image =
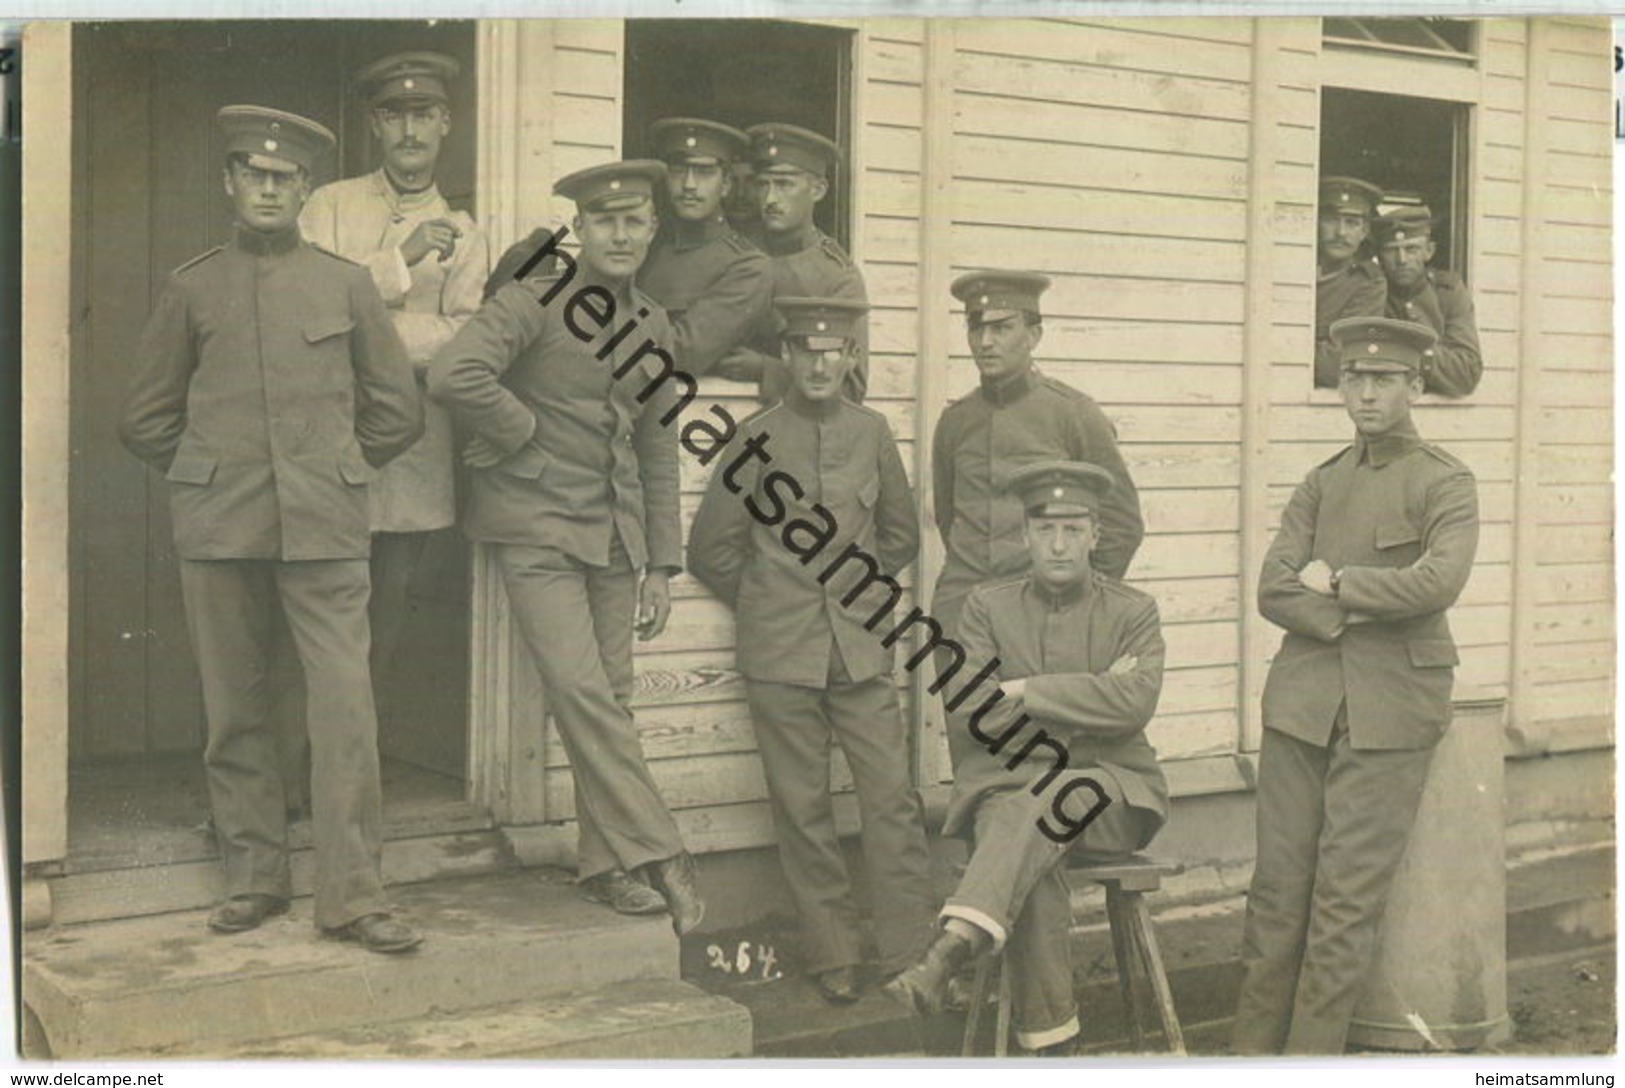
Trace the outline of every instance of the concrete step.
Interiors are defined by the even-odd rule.
[[[448,1060],[499,1059],[714,1059],[751,1056],[752,1028],[750,1012],[735,1002],[671,980],[637,980],[576,994],[522,1001],[450,1015],[438,1015],[236,1045],[216,1051],[210,1057],[245,1059],[381,1060],[394,1058]]]
[[[52,877],[46,881],[53,924],[74,925],[176,911],[198,910],[216,904],[224,894],[222,869],[211,849],[202,856],[148,864],[86,869]],[[493,874],[516,866],[502,834],[488,828],[398,838],[384,843],[381,867],[385,884],[389,886]],[[314,856],[308,842],[307,824],[297,824],[290,846],[291,876],[296,896],[308,896],[313,888]]]
[[[566,876],[555,871],[528,872],[412,885],[393,892],[402,914],[426,936],[424,945],[407,955],[385,956],[319,936],[312,927],[308,900],[295,900],[292,911],[247,934],[221,935],[208,931],[204,912],[190,912],[58,928],[29,936],[23,964],[23,997],[57,1058],[104,1058],[162,1050],[173,1055],[205,1055],[233,1043],[403,1020],[596,989],[627,980],[677,980],[680,949],[667,917],[627,918],[581,900]]]

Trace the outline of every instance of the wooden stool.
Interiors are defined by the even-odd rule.
[[[1107,915],[1116,962],[1119,986],[1136,1051],[1144,1050],[1144,1037],[1141,1025],[1144,983],[1150,983],[1168,1052],[1183,1056],[1185,1051],[1181,1029],[1144,894],[1159,889],[1162,878],[1183,872],[1183,864],[1136,854],[1121,861],[1079,864],[1068,868],[1076,877],[1105,887]],[[994,1057],[1006,1056],[1010,1024],[1011,1000],[1009,972],[1001,954],[989,953],[979,959],[962,1042],[962,1056],[973,1056],[974,1040],[995,967],[999,975]]]

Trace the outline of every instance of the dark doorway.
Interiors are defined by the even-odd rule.
[[[649,124],[666,117],[700,117],[741,128],[769,121],[798,125],[830,137],[848,157],[850,149],[850,73],[852,31],[764,20],[627,20],[622,143],[628,157],[647,157]],[[841,170],[833,181],[830,195],[818,206],[814,220],[819,228],[850,249],[850,196],[848,172]]]
[[[350,93],[350,74],[375,57],[404,48],[434,49],[456,55],[464,65],[441,171],[441,189],[452,202],[468,209],[475,187],[475,36],[472,22],[224,22],[84,24],[74,28],[74,230],[72,239],[74,307],[71,508],[73,550],[69,753],[76,764],[199,751],[206,736],[201,701],[182,610],[165,483],[121,449],[116,436],[134,343],[170,270],[228,238],[232,213],[221,182],[222,151],[213,115],[221,105],[248,102],[288,110],[320,120],[340,136],[339,154],[319,167],[315,184],[373,168],[364,112]],[[383,754],[462,779],[467,750],[467,553],[453,530],[435,543],[414,595],[415,614],[393,683],[403,684],[399,718],[380,729]]]

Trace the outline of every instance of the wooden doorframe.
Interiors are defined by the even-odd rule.
[[[24,30],[24,47],[29,62],[29,87],[23,102],[23,130],[53,136],[31,142],[23,163],[23,266],[22,373],[22,663],[22,856],[25,866],[55,861],[66,857],[69,708],[70,438],[71,248],[64,242],[72,237],[72,29],[69,23],[32,22]]]

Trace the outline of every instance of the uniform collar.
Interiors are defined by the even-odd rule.
[[[705,244],[721,236],[730,228],[727,219],[720,212],[708,219],[700,222],[693,222],[677,218],[674,213],[672,220],[671,240],[673,247],[678,250],[685,250]]]
[[[1020,400],[1030,392],[1037,380],[1038,375],[1035,368],[1030,368],[1024,372],[1006,379],[996,384],[985,380],[981,384],[980,388],[982,397],[996,406],[1005,406]]]
[[[1356,463],[1367,462],[1374,468],[1379,469],[1399,459],[1420,446],[1422,441],[1412,421],[1407,419],[1382,436],[1370,439],[1358,433],[1355,441]]]
[[[372,175],[376,191],[394,214],[398,217],[404,212],[411,211],[437,201],[440,196],[436,182],[432,178],[427,186],[419,190],[405,191],[398,189],[390,179],[385,169],[381,167]]]
[[[1400,301],[1411,301],[1422,295],[1433,285],[1433,274],[1431,269],[1426,269],[1423,277],[1419,278],[1414,286],[1408,290],[1402,290],[1395,287],[1391,280],[1388,284],[1388,292],[1390,296]]]
[[[1094,588],[1095,574],[1091,570],[1078,582],[1064,587],[1052,588],[1035,575],[1030,576],[1028,582],[1028,590],[1034,600],[1047,610],[1058,612],[1074,607],[1091,596]]]
[[[837,396],[821,401],[813,401],[804,397],[792,381],[783,398],[785,405],[796,414],[805,418],[817,421],[827,421],[833,418],[840,412],[842,405],[842,398]]]
[[[795,254],[811,248],[820,242],[820,232],[812,222],[808,222],[800,230],[775,234],[764,229],[762,237],[764,251],[773,256],[785,256]]]
[[[299,245],[302,239],[297,224],[276,232],[260,232],[238,225],[234,229],[234,245],[241,250],[259,256],[266,256],[290,252]]]

